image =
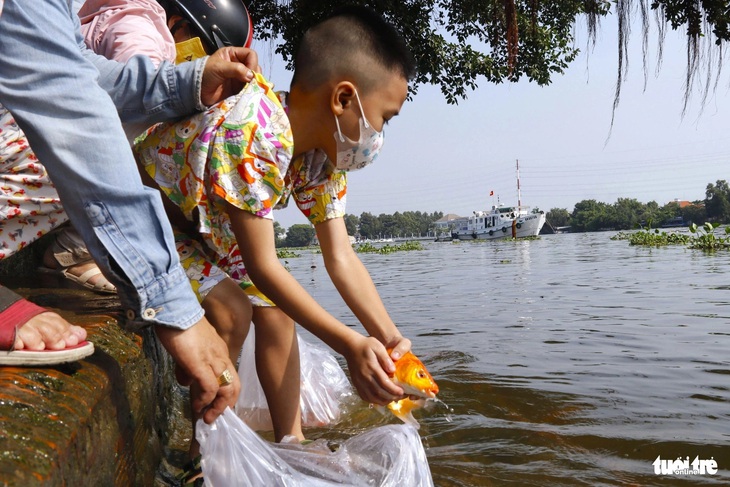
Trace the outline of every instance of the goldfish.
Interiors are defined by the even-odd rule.
[[[386,406],[388,410],[402,421],[419,429],[420,425],[412,415],[412,411],[424,406],[427,398],[434,398],[439,391],[438,386],[424,365],[410,350],[394,363],[396,369],[392,379],[394,383],[403,388],[404,392],[410,396],[418,396],[418,399],[407,398],[397,401],[393,401]],[[381,406],[376,407],[381,413],[385,413],[385,408]]]

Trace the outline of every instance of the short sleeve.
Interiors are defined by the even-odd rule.
[[[291,161],[293,146],[291,130],[286,114],[270,84],[258,74],[256,80],[249,83],[240,94],[225,100],[205,112],[179,122],[159,125],[137,140],[135,147],[138,160],[164,193],[178,206],[189,220],[197,221],[199,231],[204,234],[211,234],[216,246],[224,247],[234,241],[227,217],[226,203],[263,218],[273,219],[272,212],[285,190],[284,177]]]
[[[292,181],[292,194],[297,206],[313,225],[344,216],[346,211],[347,172],[337,170],[322,151],[313,151],[302,156],[292,163],[291,175]]]

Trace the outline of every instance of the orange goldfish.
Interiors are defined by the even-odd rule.
[[[438,386],[424,365],[410,350],[395,362],[396,370],[392,378],[393,382],[403,388],[405,393],[420,398],[415,400],[410,397],[389,403],[387,407],[393,414],[405,423],[409,424],[418,429],[420,426],[413,416],[412,411],[424,406],[427,398],[434,398],[439,391]],[[378,410],[384,413],[385,408],[378,406]]]

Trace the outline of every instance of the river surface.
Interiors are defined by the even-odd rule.
[[[658,248],[632,247],[625,241],[611,241],[611,233],[547,235],[535,241],[425,242],[424,250],[385,254],[361,254],[393,319],[440,386],[439,398],[449,405],[415,412],[436,486],[497,486],[730,485],[730,252],[707,253],[678,246]],[[289,269],[326,309],[348,324],[358,324],[332,287],[319,254],[304,251],[299,257],[286,259]],[[652,463],[657,459],[715,460],[718,470],[714,475],[656,475]],[[352,415],[339,426],[342,435],[398,420],[372,412],[372,416]]]

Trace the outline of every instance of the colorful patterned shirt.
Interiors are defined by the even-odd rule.
[[[160,124],[151,128],[134,142],[138,160],[163,191],[183,212],[189,220],[197,222],[199,230],[220,256],[227,255],[236,243],[225,208],[225,202],[263,218],[273,219],[272,210],[286,206],[291,195],[312,224],[344,216],[346,196],[346,173],[337,171],[321,150],[310,151],[293,161],[293,136],[286,108],[286,93],[275,93],[272,85],[259,73],[240,93],[221,102],[204,112],[180,122]]]

